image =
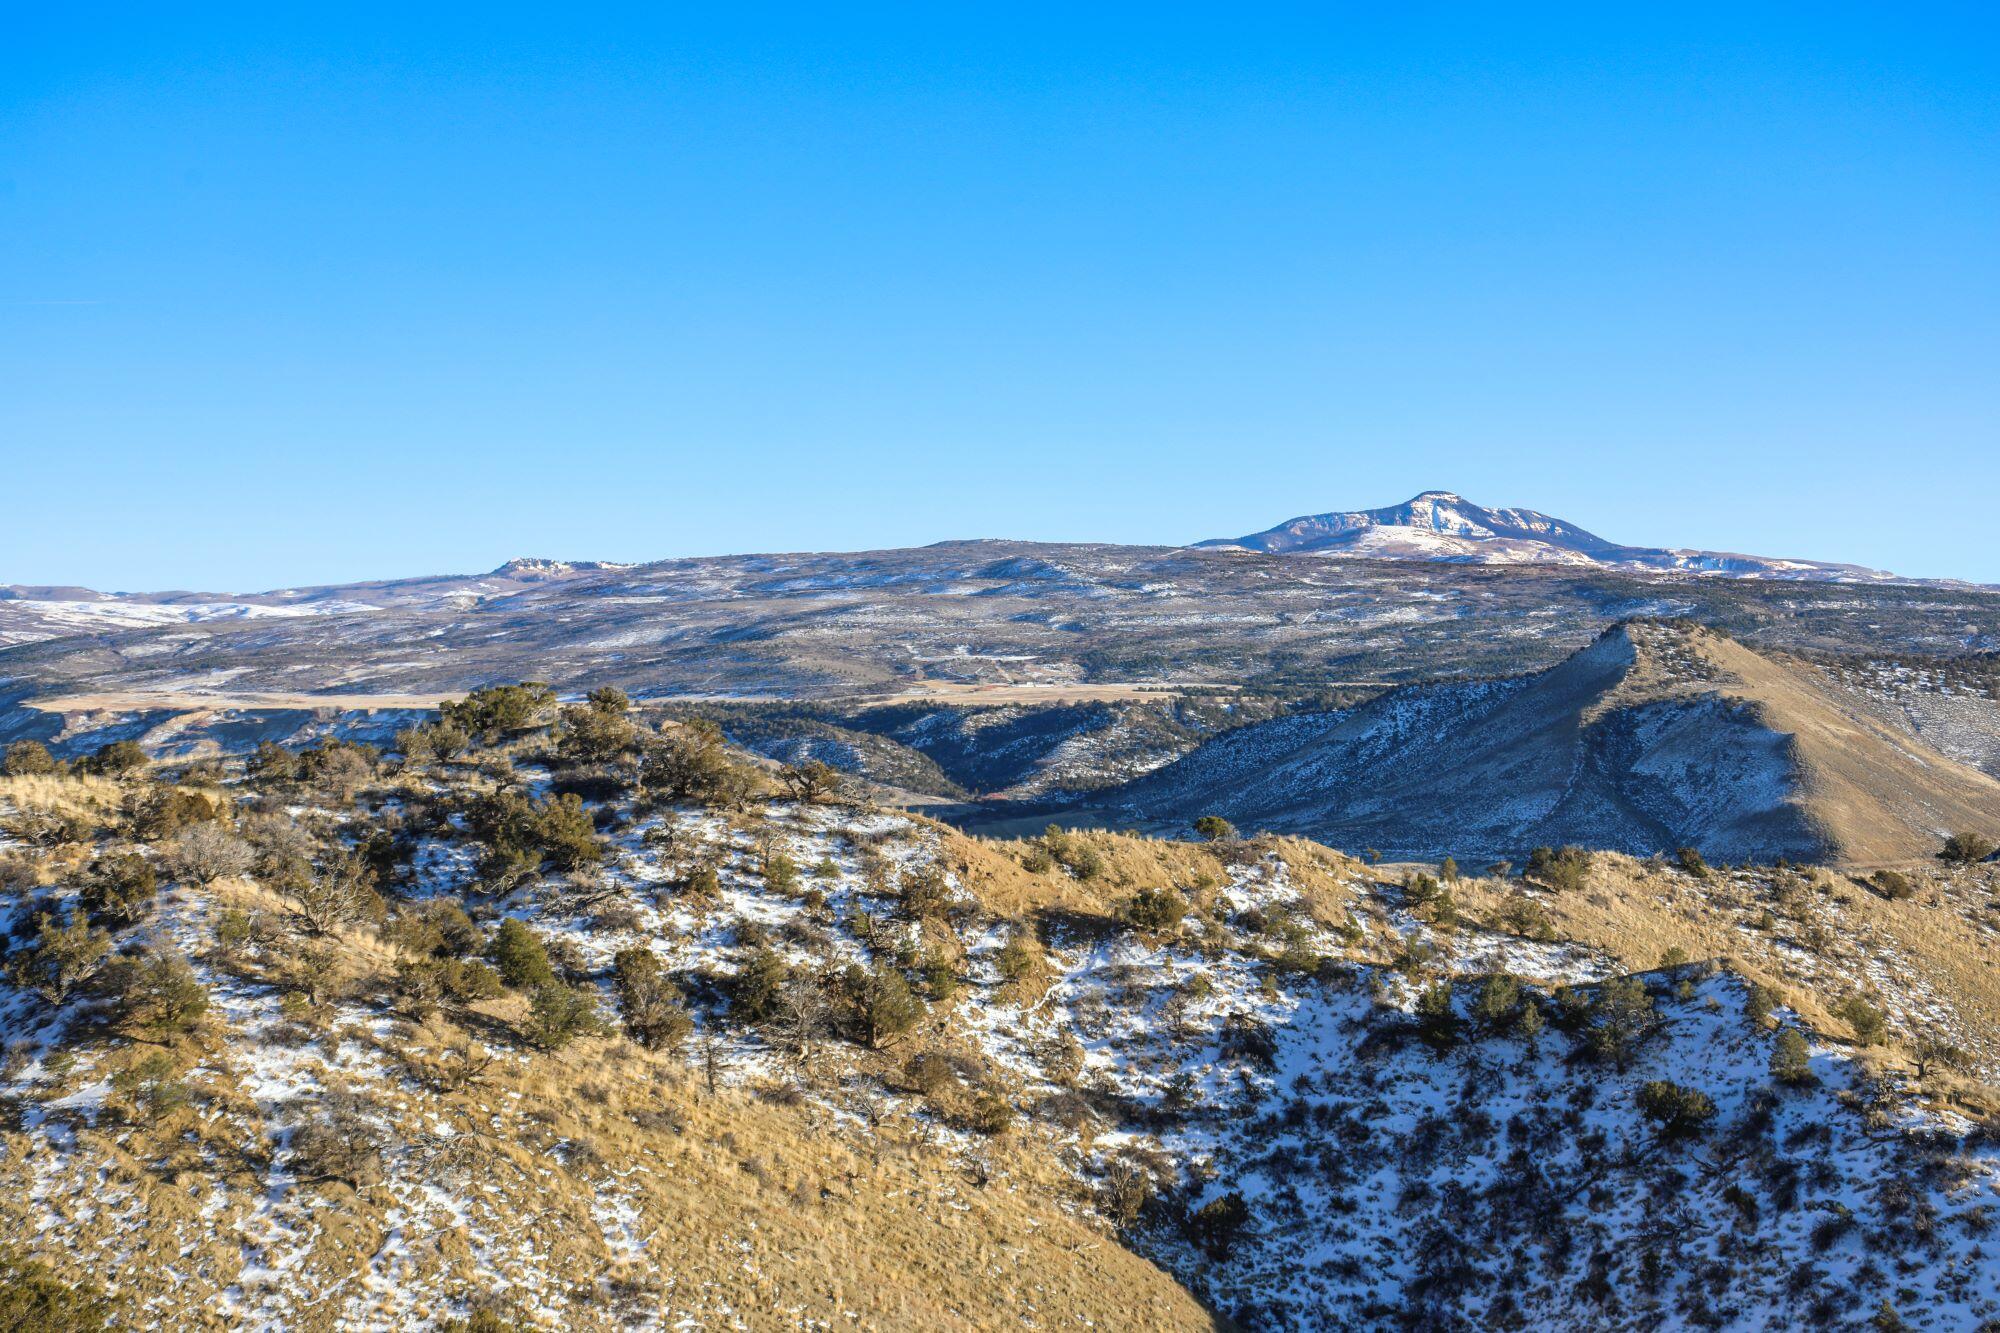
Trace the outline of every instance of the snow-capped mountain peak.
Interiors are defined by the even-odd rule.
[[[1243,538],[1206,540],[1196,545],[1268,552],[1469,563],[1586,565],[1738,577],[1879,582],[1893,576],[1855,566],[1812,561],[1785,560],[1718,552],[1623,546],[1561,519],[1526,507],[1487,508],[1449,490],[1427,490],[1398,505],[1355,511],[1340,511],[1302,516]]]
[[[510,579],[520,581],[539,581],[565,578],[575,574],[600,572],[631,568],[631,564],[603,561],[568,561],[529,557],[520,557],[509,560],[489,573],[488,577]]]

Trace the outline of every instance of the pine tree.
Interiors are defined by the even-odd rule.
[[[517,989],[526,989],[545,986],[554,982],[555,977],[544,945],[531,929],[518,919],[508,918],[501,923],[493,944],[492,958],[504,984]]]
[[[1804,1036],[1795,1028],[1787,1027],[1780,1030],[1774,1043],[1770,1061],[1770,1073],[1777,1082],[1789,1086],[1800,1087],[1812,1085],[1817,1080],[1811,1071],[1809,1046]]]

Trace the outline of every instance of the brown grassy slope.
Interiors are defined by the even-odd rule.
[[[392,1100],[428,1154],[449,1153],[448,1168],[490,1233],[541,1251],[537,1267],[571,1293],[564,1328],[619,1328],[638,1309],[709,1320],[730,1309],[757,1327],[842,1325],[905,1330],[1076,1325],[1207,1330],[1217,1325],[1169,1276],[1060,1207],[1067,1184],[1036,1150],[997,1146],[985,1185],[899,1120],[878,1127],[864,1143],[813,1108],[770,1105],[739,1089],[708,1097],[683,1073],[640,1069],[613,1043],[599,1043],[494,1074],[468,1093]],[[232,1327],[213,1296],[240,1279],[243,1257],[218,1226],[238,1209],[205,1219],[199,1209],[216,1168],[190,1149],[228,1153],[229,1135],[192,1135],[186,1116],[138,1129],[109,1120],[78,1132],[97,1168],[74,1189],[33,1200],[25,1167],[39,1149],[33,1136],[8,1133],[0,1232],[32,1238],[51,1207],[83,1221],[72,1276],[113,1276],[127,1306],[171,1312],[178,1328]],[[368,1273],[398,1222],[384,1192],[331,1183],[301,1187],[320,1193],[319,1236],[296,1284],[330,1298],[296,1316],[297,1328],[331,1327],[343,1303],[330,1297]],[[496,1290],[458,1234],[435,1229],[416,1239],[398,1275],[411,1289],[467,1296]],[[616,1285],[629,1269],[602,1243],[590,1201],[609,1186],[634,1198],[637,1232],[672,1289],[649,1278],[624,1301]],[[435,1295],[414,1302],[411,1327],[445,1312]],[[240,1196],[258,1184],[248,1166],[223,1177]],[[244,1115],[245,1104],[218,1091],[206,1107]],[[455,1132],[448,1142],[424,1132],[441,1124]],[[500,1268],[517,1276],[530,1269],[501,1259]]]
[[[1715,869],[1704,879],[1665,863],[1610,853],[1595,855],[1585,888],[1564,894],[1531,887],[1525,892],[1547,915],[1556,937],[1598,948],[1629,972],[1655,969],[1675,951],[1689,960],[1720,959],[1769,988],[1818,1032],[1837,1039],[1852,1033],[1837,1008],[1859,995],[1887,1014],[1888,1039],[1861,1057],[1883,1068],[1909,1070],[1916,1045],[1925,1038],[1946,1041],[1969,1057],[1959,1075],[1933,1073],[1927,1088],[1975,1109],[2000,1106],[2000,866],[1948,868],[1932,862],[1905,870],[1915,893],[1902,901],[1887,898],[1861,876],[1823,867]],[[1027,922],[1052,911],[1086,918],[1114,916],[1139,888],[1172,886],[1200,905],[1202,884],[1223,875],[1220,856],[1278,854],[1317,919],[1334,924],[1353,914],[1370,923],[1368,940],[1347,949],[1348,957],[1381,963],[1394,953],[1395,932],[1388,929],[1383,904],[1400,896],[1378,888],[1419,867],[1371,867],[1305,839],[1267,838],[1233,850],[1102,831],[1074,832],[1068,836],[1098,852],[1103,870],[1081,881],[1059,869],[1032,874],[1023,866],[1031,843],[968,838],[946,832],[945,853],[987,910]],[[1497,922],[1524,890],[1519,882],[1474,878],[1453,885],[1453,895],[1470,919]]]
[[[283,1276],[292,1301],[287,1327],[331,1329],[344,1314],[428,1327],[454,1299],[502,1292],[493,1271],[527,1284],[561,1312],[537,1326],[610,1330],[645,1312],[720,1327],[739,1317],[751,1327],[841,1326],[912,1330],[1082,1326],[1209,1330],[1217,1323],[1163,1271],[1124,1248],[1078,1208],[1078,1187],[1038,1143],[1016,1136],[956,1149],[906,1113],[860,1097],[840,1116],[757,1079],[710,1094],[687,1064],[610,1037],[582,1041],[559,1053],[505,1056],[466,1090],[446,1092],[397,1082],[356,1084],[410,1152],[392,1169],[454,1190],[486,1244],[439,1215],[413,1216],[388,1188],[328,1182],[294,1185],[316,1197],[311,1251]],[[172,1045],[196,1095],[194,1107],[146,1125],[112,1108],[93,1125],[73,1117],[81,1154],[58,1168],[39,1133],[0,1133],[0,1238],[30,1244],[58,1213],[66,1246],[45,1256],[71,1276],[113,1280],[127,1309],[190,1329],[236,1327],[219,1294],[240,1283],[258,1295],[244,1247],[272,1131],[239,1081],[240,1038],[214,1015],[202,1032]],[[375,1035],[359,1024],[337,1024],[320,1042],[373,1047],[393,1069],[437,1046],[452,1028],[436,1020]],[[654,1277],[607,1245],[600,1204],[609,1196],[629,1199]],[[149,1044],[101,1048],[71,1082],[86,1083],[137,1061]],[[379,978],[383,960],[344,937],[336,969],[355,985]],[[519,1020],[518,996],[488,1004],[466,1026]],[[368,1289],[385,1285],[420,1294],[405,1306],[381,1306]],[[214,1210],[214,1181],[224,1184],[229,1202]]]
[[[1943,834],[1963,829],[2000,830],[2000,780],[1951,759],[1881,721],[1809,666],[1776,662],[1724,636],[1700,631],[1684,635],[1689,647],[1728,676],[1718,687],[1729,696],[1747,700],[1767,727],[1791,737],[1798,778],[1798,803],[1825,839],[1832,860],[1870,864],[1911,860],[1935,852]]]
[[[1947,1039],[1989,1075],[2000,1067],[2000,865],[1951,869],[1931,861],[1905,870],[1916,891],[1904,901],[1888,900],[1861,875],[1823,867],[1716,869],[1702,879],[1665,863],[1609,853],[1594,856],[1586,888],[1572,893],[1527,890],[1549,917],[1557,937],[1596,947],[1631,971],[1651,970],[1676,949],[1688,959],[1722,959],[1771,988],[1819,1032],[1838,1037],[1850,1030],[1834,1009],[1851,995],[1867,998],[1888,1012],[1890,1037],[1872,1056],[1885,1064],[1907,1066],[1914,1042],[1927,1035]],[[987,910],[1026,921],[1047,910],[1112,917],[1139,888],[1172,886],[1199,901],[1202,882],[1221,875],[1227,849],[1096,830],[1069,834],[1098,853],[1104,869],[1083,882],[1059,869],[1033,874],[1023,867],[1030,843],[964,837],[944,829],[946,855]],[[1250,843],[1235,854],[1278,853],[1317,918],[1336,923],[1352,912],[1376,928],[1350,955],[1375,960],[1394,933],[1383,929],[1382,897],[1370,888],[1376,879],[1397,880],[1414,867],[1372,867],[1306,839],[1272,837]],[[1519,882],[1474,878],[1455,884],[1453,894],[1474,920],[1496,920],[1522,889]],[[1991,1102],[1994,1090],[1966,1088],[1966,1095]]]
[[[1051,911],[1103,917],[1115,916],[1140,889],[1172,888],[1198,904],[1207,892],[1230,876],[1224,855],[1257,858],[1274,853],[1284,861],[1292,880],[1315,909],[1338,921],[1350,898],[1345,878],[1362,872],[1361,862],[1304,838],[1269,836],[1227,846],[1161,839],[1100,829],[1068,830],[1067,838],[1096,852],[1102,869],[1085,880],[1058,868],[1034,873],[1024,866],[1035,839],[996,839],[967,836],[944,824],[918,819],[940,836],[944,857],[985,911],[1001,917],[1024,918]]]
[[[405,1326],[426,1327],[456,1298],[501,1292],[495,1272],[561,1293],[555,1327],[622,1328],[640,1310],[706,1324],[942,1329],[1072,1326],[1210,1329],[1218,1325],[1171,1277],[1112,1238],[1042,1141],[1026,1132],[956,1144],[902,1109],[858,1095],[844,1116],[780,1093],[782,1082],[727,1067],[714,1095],[685,1060],[648,1054],[620,1036],[586,1039],[559,1053],[525,1054],[512,1042],[526,1005],[514,995],[420,1026],[400,1017],[389,989],[397,952],[368,928],[340,928],[309,963],[323,987],[347,996],[342,1009],[302,1020],[303,1059],[327,1087],[354,1085],[413,1155],[391,1161],[405,1180],[436,1180],[471,1202],[472,1221],[495,1240],[483,1255],[442,1214],[414,1215],[390,1188],[329,1182],[293,1186],[315,1199],[312,1247],[282,1279],[296,1298],[285,1325],[309,1330],[383,1311],[368,1291],[388,1286],[421,1295],[390,1313]],[[134,1064],[159,1043],[108,1033],[84,1038],[77,1069],[33,1101],[74,1130],[81,1151],[65,1162],[19,1120],[0,1116],[0,1240],[35,1248],[72,1278],[108,1279],[134,1314],[194,1329],[237,1326],[221,1294],[241,1284],[255,1302],[261,1285],[239,1236],[253,1234],[271,1138],[281,1129],[251,1097],[245,1036],[217,1006],[196,1034],[167,1043],[195,1096],[192,1106],[147,1124],[114,1098],[97,1119],[48,1104]],[[126,789],[114,782],[55,779],[0,779],[0,797],[14,808],[114,810]],[[404,1081],[448,1038],[470,1037],[508,1051],[470,1088],[447,1092]],[[206,890],[173,890],[162,913],[192,901],[287,920],[287,901],[251,881],[226,880]],[[610,1246],[592,1205],[610,1192],[631,1198],[650,1264],[671,1282],[645,1275]],[[251,984],[295,985],[299,961],[289,946],[217,964]],[[376,1055],[394,1077],[354,1081],[322,1057],[359,1050]],[[1014,864],[1000,851],[967,843],[966,852],[995,874]],[[1119,859],[1119,879],[1155,880],[1136,849]],[[844,1105],[836,1071],[821,1071],[821,1092]],[[901,1053],[852,1057],[889,1074]],[[1168,844],[1167,860],[1205,861],[1207,853]]]
[[[19,812],[36,811],[101,816],[118,810],[128,790],[116,781],[103,777],[63,775],[0,776],[0,803]]]
[[[758,1324],[815,1318],[890,1329],[1020,1326],[1211,1327],[1213,1322],[1179,1286],[1072,1210],[1078,1186],[1026,1129],[973,1150],[986,1172],[903,1113],[856,1099],[851,1117],[740,1087],[709,1097],[693,1073],[612,1037],[500,1064],[468,1092],[390,1091],[394,1117],[425,1154],[422,1170],[448,1172],[490,1204],[491,1230],[542,1245],[541,1268],[573,1298],[564,1327],[618,1327],[626,1266],[605,1243],[591,1205],[610,1191],[632,1195],[651,1257],[675,1284],[629,1292],[635,1305],[710,1319],[726,1306]],[[1935,1022],[1988,1065],[1999,1059],[2000,987],[1987,905],[1997,886],[1987,868],[1920,874],[1916,897],[1891,903],[1839,874],[1758,870],[1699,879],[1655,864],[1603,855],[1581,891],[1537,895],[1562,935],[1596,945],[1637,971],[1676,947],[1692,958],[1733,957],[1826,1032],[1844,1031],[1833,1004],[1881,977],[1899,1038]],[[201,1094],[197,1109],[156,1126],[123,1125],[114,1114],[78,1132],[94,1166],[59,1190],[34,1172],[35,1136],[9,1133],[0,1160],[0,1238],[31,1238],[52,1208],[74,1218],[73,1272],[114,1275],[137,1300],[176,1310],[239,1279],[245,1255],[221,1241],[257,1186],[257,1172],[236,1160],[270,1132],[229,1067],[231,1033],[216,1021],[181,1053]],[[1280,855],[1318,917],[1335,922],[1350,910],[1381,916],[1359,862],[1299,839],[1272,839],[1221,848],[1096,831],[1071,835],[1100,865],[1092,877],[1027,867],[1033,847],[964,837],[934,824],[949,865],[987,912],[1027,922],[1047,912],[1110,917],[1139,889],[1173,887],[1198,902],[1224,875],[1223,859]],[[382,1191],[318,1185],[328,1205],[302,1290],[356,1291],[398,1224]],[[433,1294],[411,1321],[436,1314],[435,1294],[489,1290],[465,1244],[433,1218],[410,1232],[408,1267],[389,1276]],[[380,995],[395,955],[364,929],[342,934],[335,970],[365,995]],[[376,1047],[391,1065],[437,1037],[405,1027],[377,1035],[356,1024],[346,1040]],[[1514,886],[1476,880],[1455,889],[1472,915],[1495,915]],[[283,903],[251,885],[226,883],[204,897],[281,916]],[[71,1091],[138,1057],[142,1048],[123,1046],[68,1082]],[[520,998],[484,1005],[465,1027],[519,1022]],[[204,1215],[206,1181],[226,1174],[234,1198],[219,1218]],[[116,1223],[136,1211],[149,1224],[137,1244]],[[855,1060],[890,1070],[902,1052]],[[80,799],[82,791],[47,787],[47,799]]]

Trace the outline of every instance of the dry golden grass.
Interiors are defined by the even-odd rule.
[[[18,810],[96,816],[118,811],[127,788],[115,780],[100,777],[59,775],[34,775],[30,776],[0,776],[0,803],[9,803]]]
[[[610,1038],[496,1066],[460,1093],[376,1090],[375,1103],[434,1158],[428,1169],[456,1188],[499,1241],[527,1240],[568,1304],[554,1327],[621,1328],[638,1309],[709,1324],[731,1310],[753,1328],[815,1324],[907,1330],[1043,1327],[1206,1329],[1220,1326],[1167,1275],[1064,1206],[1078,1188],[1042,1147],[1000,1138],[969,1154],[936,1141],[918,1122],[891,1110],[871,1126],[752,1086],[708,1094],[685,1065]],[[115,1110],[77,1134],[95,1182],[90,1190],[31,1198],[33,1163],[48,1151],[38,1135],[5,1134],[0,1236],[27,1238],[56,1214],[77,1239],[54,1261],[118,1284],[129,1309],[171,1312],[175,1328],[226,1328],[235,1322],[215,1308],[214,1293],[238,1281],[246,1258],[219,1222],[238,1221],[261,1188],[262,1134],[245,1139],[233,1126],[257,1122],[256,1107],[226,1073],[196,1072],[204,1105],[149,1125],[124,1123]],[[301,1184],[318,1197],[310,1256],[284,1279],[294,1289],[354,1292],[396,1227],[388,1189]],[[436,1292],[472,1294],[494,1289],[463,1236],[427,1229],[409,1234],[405,1276]],[[650,1264],[671,1280],[643,1279],[604,1239],[596,1203],[608,1192],[631,1200]],[[215,1031],[174,1047],[180,1062],[201,1071],[227,1062],[227,1040]],[[332,1328],[344,1302],[333,1298],[302,1307],[290,1327]],[[140,1055],[134,1048],[108,1053],[88,1075],[101,1078]],[[202,1204],[219,1179],[233,1199],[218,1217],[204,1217]],[[403,1312],[413,1324],[445,1313],[433,1300]]]
[[[523,1091],[575,1106],[575,1125],[610,1162],[652,1164],[679,1187],[655,1194],[658,1255],[683,1282],[713,1283],[737,1309],[857,1316],[863,1326],[907,1328],[1004,1327],[1025,1322],[1135,1327],[1212,1327],[1212,1322],[1169,1277],[1056,1206],[1074,1187],[1043,1150],[996,1142],[984,1186],[943,1148],[925,1145],[916,1124],[893,1116],[863,1135],[839,1132],[830,1114],[810,1106],[774,1105],[737,1091],[709,1099],[687,1077],[671,1071],[665,1083],[633,1080],[623,1052],[600,1047],[568,1061],[543,1063]],[[686,1117],[684,1132],[666,1137],[635,1127],[630,1112],[669,1104]],[[754,1274],[717,1237],[749,1238],[761,1259]]]
[[[1798,768],[1799,803],[1842,863],[1873,864],[1924,856],[1936,850],[1935,828],[1975,829],[2000,825],[2000,780],[1939,753],[1875,715],[1873,706],[1841,688],[1813,668],[1797,662],[1777,662],[1718,632],[1695,630],[1681,635],[1679,641],[1721,675],[1719,687],[1727,697],[1746,701],[1766,726],[1787,739],[1789,755]],[[1638,690],[1649,670],[1646,653],[1626,688]],[[1683,685],[1670,692],[1704,689]]]
[[[917,818],[916,823],[938,833],[943,858],[987,910],[999,916],[1022,918],[1050,908],[1092,915],[1110,915],[1142,888],[1174,887],[1188,894],[1226,879],[1226,870],[1213,849],[1203,844],[1165,841],[1103,830],[1077,830],[1068,835],[1097,854],[1103,868],[1093,877],[1083,880],[1058,867],[1036,873],[1022,864],[1034,842],[1030,839],[993,840],[967,836],[945,825]]]

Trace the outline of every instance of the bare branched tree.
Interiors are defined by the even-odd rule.
[[[352,853],[341,852],[322,867],[308,873],[291,876],[285,887],[293,901],[295,916],[302,929],[312,936],[324,936],[341,925],[361,917],[373,896],[372,877],[365,863]]]
[[[723,1035],[712,1025],[702,1029],[698,1041],[698,1048],[701,1058],[705,1083],[708,1094],[712,1097],[716,1094],[726,1051]]]
[[[1127,1229],[1136,1221],[1153,1192],[1153,1182],[1146,1172],[1127,1159],[1119,1158],[1111,1162],[1104,1175],[1099,1192],[1100,1210],[1121,1230]]]
[[[808,1070],[816,1041],[828,1026],[831,1014],[831,1004],[824,989],[817,980],[807,977],[793,977],[784,984],[777,999],[777,1025],[790,1048],[792,1057],[802,1069]]]
[[[815,804],[830,799],[839,793],[843,780],[841,773],[828,764],[818,760],[808,760],[800,764],[786,767],[779,772],[779,780],[793,799],[802,803]]]
[[[169,852],[168,864],[174,873],[185,879],[206,886],[219,880],[248,874],[255,862],[255,854],[250,845],[218,823],[202,821],[182,831]]]

